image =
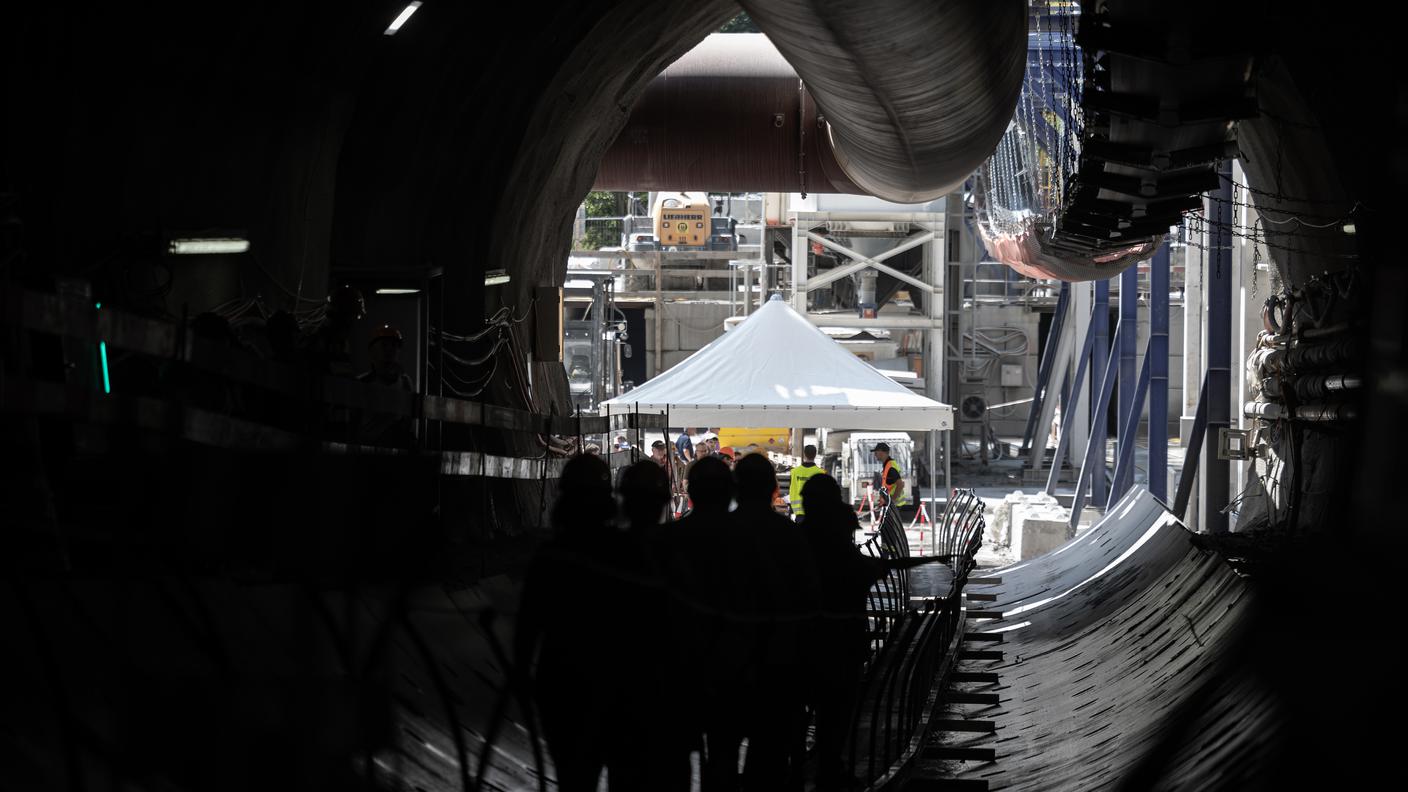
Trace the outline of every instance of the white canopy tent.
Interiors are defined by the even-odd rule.
[[[953,425],[952,407],[911,392],[842,347],[775,295],[742,323],[668,371],[617,398],[601,403],[602,414],[668,412],[671,426],[771,427],[925,431],[950,429]]]

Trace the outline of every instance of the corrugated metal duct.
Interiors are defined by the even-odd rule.
[[[1019,95],[1026,56],[1026,8],[1020,0],[921,2],[750,2],[741,3],[768,36],[714,35],[659,76],[633,111],[631,120],[604,159],[597,189],[682,189],[728,191],[863,192],[901,204],[928,201],[952,191],[988,157],[1008,125]]]

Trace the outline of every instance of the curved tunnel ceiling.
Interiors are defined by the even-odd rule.
[[[901,204],[931,200],[954,190],[990,154],[1008,125],[1020,91],[1025,60],[1025,15],[1021,2],[997,4],[956,0],[939,4],[883,3],[862,8],[840,3],[747,2],[743,4],[767,36],[715,34],[656,78],[606,157],[595,185],[600,189],[687,189],[866,193]]]

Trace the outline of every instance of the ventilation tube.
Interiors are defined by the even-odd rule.
[[[864,193],[900,204],[930,201],[957,188],[993,151],[1012,117],[1026,64],[1026,5],[1018,0],[948,0],[939,3],[886,1],[861,3],[747,0],[741,4],[767,35],[714,34],[654,80],[604,159],[595,188]]]

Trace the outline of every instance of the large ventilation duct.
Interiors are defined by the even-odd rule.
[[[740,3],[797,71],[823,112],[837,160],[848,177],[867,193],[899,204],[933,200],[957,188],[991,153],[1007,127],[1020,93],[1026,58],[1027,5],[1019,0],[947,0],[943,2],[803,0],[744,0]]]
[[[898,203],[926,202],[954,190],[987,158],[1007,127],[1020,92],[1026,55],[1026,5],[1016,0],[993,2],[954,0],[935,4],[885,1],[877,3],[743,2],[766,35],[715,34],[653,81],[602,164],[597,189],[671,189],[866,193]]]

